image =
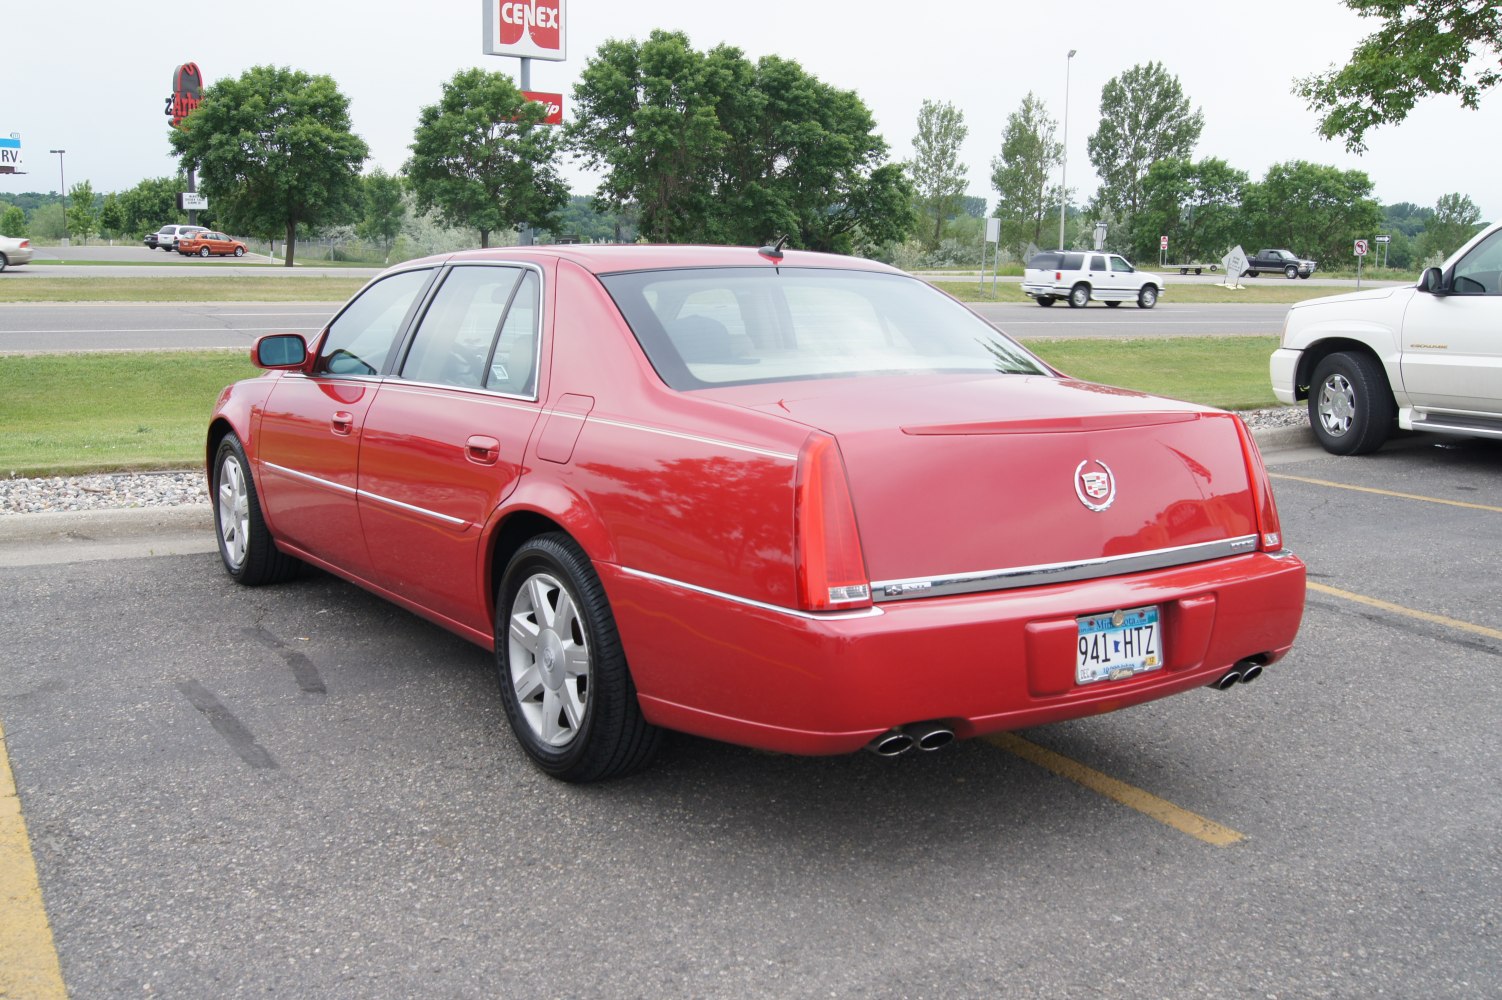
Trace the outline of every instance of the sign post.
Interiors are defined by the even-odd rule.
[[[484,34],[483,53],[519,58],[519,87],[526,99],[543,104],[547,109],[546,124],[563,124],[562,94],[532,92],[530,60],[561,61],[566,60],[566,0],[484,0],[483,11]],[[532,229],[528,225],[519,234],[524,246],[532,243]]]
[[[1168,248],[1168,236],[1163,234],[1160,238],[1160,258],[1159,267],[1166,267],[1166,252]]]
[[[1381,246],[1382,250],[1382,268],[1388,267],[1388,247],[1391,241],[1391,235],[1377,235],[1374,239],[1375,243]]]
[[[1368,252],[1368,241],[1364,239],[1356,239],[1354,246],[1354,252],[1357,259],[1357,270],[1356,286],[1359,290],[1361,286],[1362,263]]]
[[[195,62],[188,62],[179,66],[173,73],[173,92],[166,100],[165,112],[173,128],[182,129],[184,120],[201,104],[203,81],[201,70]],[[187,173],[187,194],[195,194],[195,165],[190,163]],[[197,209],[192,207],[187,207],[189,225],[197,225]]]
[[[990,216],[986,220],[985,238],[982,247],[981,274],[981,281],[984,282],[986,244],[996,244],[992,254],[993,275],[992,286],[992,296],[996,294],[996,278],[999,267],[999,253],[1000,219]]]

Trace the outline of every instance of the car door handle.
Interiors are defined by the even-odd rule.
[[[468,438],[466,445],[466,458],[471,462],[482,465],[495,465],[499,458],[500,443],[497,439],[487,436],[475,435]]]
[[[331,418],[331,428],[334,433],[340,435],[349,435],[352,431],[355,416],[348,411],[336,411]]]

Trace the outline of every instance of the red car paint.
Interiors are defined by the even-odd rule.
[[[412,262],[390,272],[430,289],[454,268],[483,262],[531,269],[541,290],[529,390],[499,393],[400,378],[392,361],[360,375],[314,374],[326,332],[312,343],[307,363],[228,387],[209,428],[209,466],[226,432],[243,441],[267,526],[279,549],[338,574],[483,646],[493,649],[498,578],[515,546],[538,531],[564,531],[584,551],[603,585],[647,722],[744,745],[807,754],[846,753],[903,724],[937,719],[961,738],[1110,711],[1212,683],[1240,663],[1273,664],[1291,648],[1303,611],[1305,566],[1284,548],[1269,485],[1250,435],[1232,414],[1068,379],[1037,363],[1036,374],[888,372],[857,377],[754,380],[693,388],[670,388],[607,288],[613,274],[704,268],[762,269],[774,275],[830,270],[913,280],[874,262],[790,251],[779,259],[736,248],[570,246],[492,249]],[[1164,658],[1160,669],[1080,686],[1074,677],[1078,617],[1148,606],[1159,608]],[[416,303],[393,325],[390,358],[399,358],[424,308]],[[943,294],[925,289],[937,310],[955,308]],[[513,380],[526,360],[501,366]]]

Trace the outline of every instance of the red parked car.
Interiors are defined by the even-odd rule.
[[[882,264],[831,255],[715,247],[571,246],[479,250],[402,264],[367,284],[309,345],[298,334],[261,337],[251,358],[270,374],[225,388],[208,429],[207,457],[222,559],[231,577],[250,586],[285,579],[304,561],[340,575],[496,653],[501,696],[516,737],[544,772],[575,782],[611,777],[646,765],[666,729],[801,755],[901,750],[1104,712],[1195,688],[1247,681],[1288,652],[1302,617],[1305,566],[1284,547],[1269,481],[1249,432],[1234,414],[1066,378],[943,293]]]
[[[180,236],[177,245],[178,252],[183,255],[205,257],[216,255],[243,257],[247,249],[245,244],[222,233],[213,231],[204,231]]]

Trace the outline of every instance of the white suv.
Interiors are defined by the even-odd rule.
[[[1049,306],[1062,298],[1075,308],[1084,307],[1092,299],[1104,301],[1107,306],[1115,307],[1124,301],[1135,301],[1140,308],[1151,309],[1162,295],[1165,282],[1163,275],[1138,271],[1121,256],[1097,251],[1044,251],[1032,256],[1024,269],[1022,291],[1035,299],[1040,306]]]
[[[1415,285],[1380,288],[1296,303],[1287,312],[1280,348],[1270,357],[1273,394],[1285,404],[1307,399],[1312,428],[1321,445],[1332,454],[1350,455],[1373,451],[1386,440],[1395,421],[1402,429],[1446,432],[1502,439],[1502,253],[1502,222],[1479,233],[1440,267],[1427,269]]]

